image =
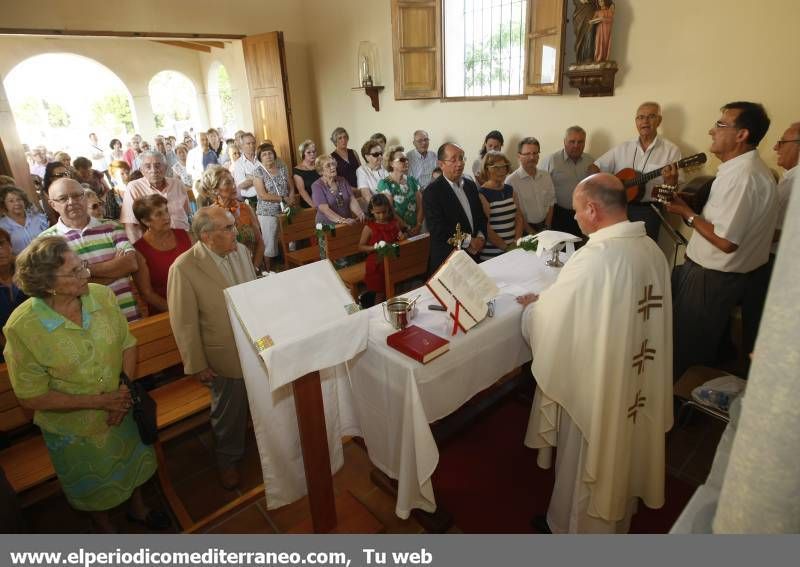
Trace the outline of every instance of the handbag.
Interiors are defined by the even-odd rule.
[[[127,386],[130,392],[132,403],[132,412],[133,418],[136,423],[142,442],[147,445],[152,445],[158,440],[158,432],[156,420],[156,403],[140,382],[132,382],[123,371],[120,375],[120,381]]]

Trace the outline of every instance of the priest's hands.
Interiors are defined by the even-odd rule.
[[[524,307],[538,300],[540,295],[532,293],[531,293],[516,297],[516,301]]]

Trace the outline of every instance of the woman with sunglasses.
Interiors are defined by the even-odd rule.
[[[392,202],[395,211],[409,236],[419,235],[422,226],[423,218],[422,195],[418,181],[412,176],[408,175],[409,165],[403,146],[395,145],[387,148],[384,154],[384,167],[388,171],[388,175],[378,183],[377,191],[387,194]]]
[[[32,206],[25,192],[19,188],[6,186],[0,190],[0,227],[9,233],[13,254],[18,254],[38,235],[49,226],[46,216]]]
[[[359,199],[363,209],[368,204],[372,196],[378,192],[378,183],[389,174],[383,166],[383,160],[384,150],[379,141],[371,138],[361,148],[361,154],[364,159],[365,163],[358,168],[357,173],[357,187],[359,194]]]

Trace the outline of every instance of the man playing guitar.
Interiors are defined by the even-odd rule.
[[[639,106],[635,118],[635,124],[639,135],[613,148],[601,156],[589,168],[590,173],[596,173],[601,171],[616,174],[629,167],[639,173],[646,173],[656,170],[661,170],[661,176],[649,181],[641,194],[641,200],[628,204],[628,218],[632,221],[644,221],[647,234],[657,242],[660,225],[660,220],[650,206],[652,187],[659,184],[676,185],[678,181],[678,169],[675,164],[681,157],[681,152],[675,144],[658,135],[658,128],[662,120],[660,105],[655,102],[644,102]]]

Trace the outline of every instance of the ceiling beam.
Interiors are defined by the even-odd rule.
[[[58,36],[105,37],[150,38],[200,40],[235,40],[244,39],[245,35],[210,33],[178,33],[156,32],[122,31],[98,30],[78,30],[23,28],[0,28],[0,35]]]
[[[191,42],[182,41],[160,40],[149,40],[153,42],[176,47],[198,51],[209,53],[211,52],[211,47],[206,46]]]
[[[221,41],[192,41],[192,43],[193,43],[215,48],[224,49],[225,47],[225,42]]]

